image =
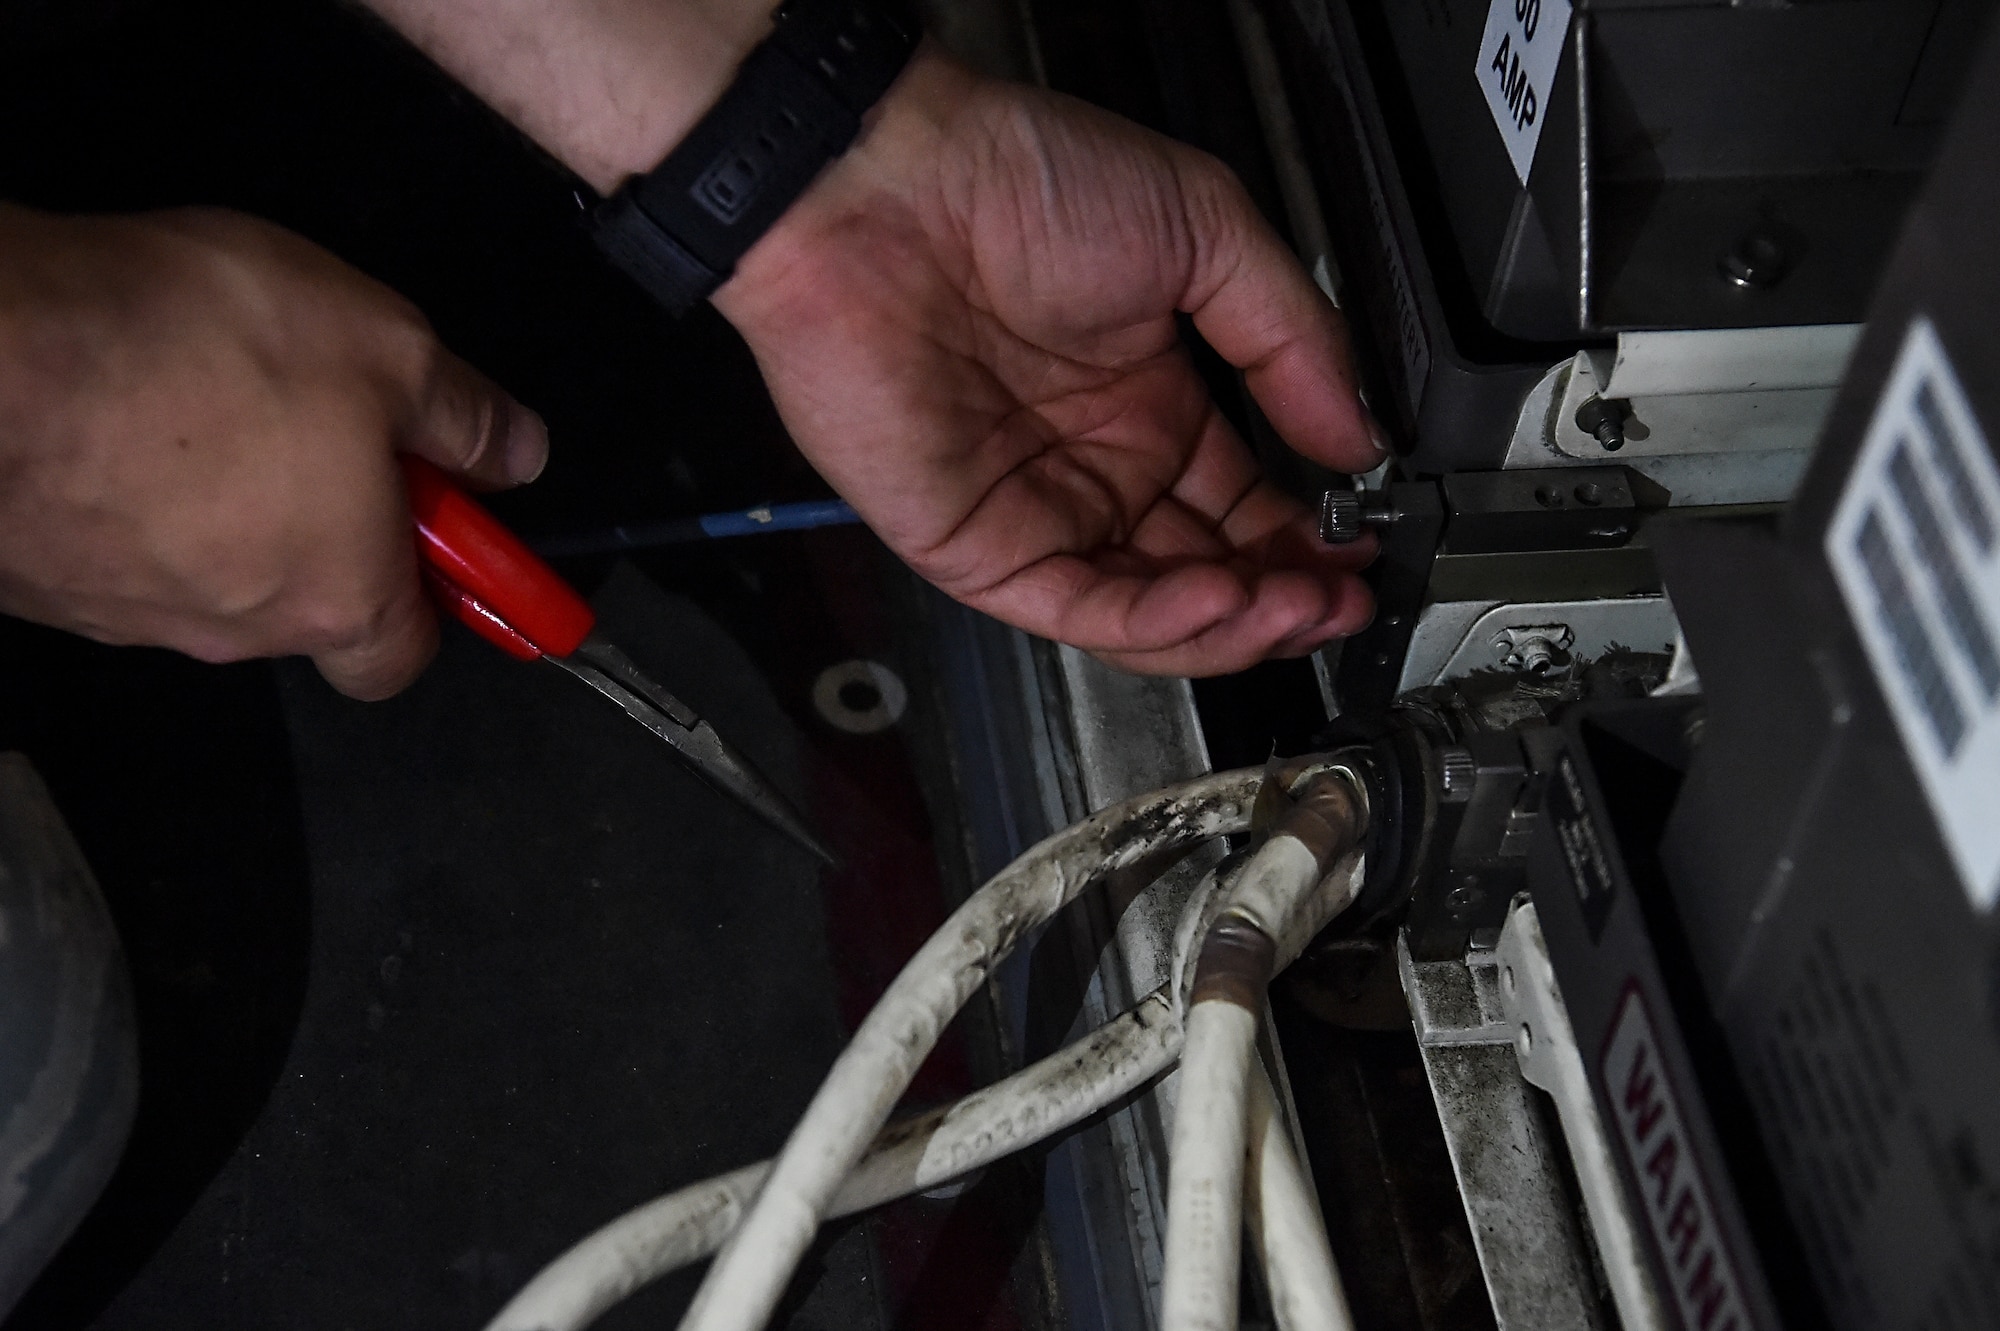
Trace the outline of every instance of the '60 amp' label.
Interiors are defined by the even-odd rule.
[[[1491,0],[1475,72],[1520,182],[1527,184],[1572,16],[1570,0]]]
[[[1933,325],[1922,316],[1912,322],[1825,538],[1827,554],[1859,636],[1966,892],[1976,908],[1991,909],[2000,897],[2000,468]]]
[[[1618,1140],[1639,1192],[1642,1209],[1683,1331],[1749,1331],[1755,1325],[1747,1310],[1741,1287],[1718,1227],[1712,1195],[1701,1172],[1674,1091],[1661,1060],[1654,1030],[1639,990],[1627,988],[1605,1046],[1600,1069]]]

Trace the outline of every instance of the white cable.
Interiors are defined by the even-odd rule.
[[[1274,940],[1286,930],[1286,925],[1315,891],[1322,879],[1320,861],[1304,843],[1291,836],[1273,836],[1256,852],[1228,888],[1224,909],[1244,916],[1263,933]]]
[[[1282,972],[1301,955],[1308,944],[1358,896],[1366,880],[1366,862],[1364,853],[1357,849],[1339,860],[1294,907],[1278,938],[1274,974]],[[1191,990],[1198,947],[1221,914],[1233,904],[1236,881],[1225,864],[1222,881],[1205,877],[1201,889],[1191,896],[1176,927],[1173,971],[1178,987],[1176,992],[1183,1008]]]
[[[965,902],[902,970],[843,1051],[788,1140],[750,1211],[719,1253],[681,1326],[682,1331],[758,1331],[768,1319],[843,1180],[854,1167],[948,1022],[1011,947],[1094,881],[1160,851],[1243,828],[1264,773],[1249,769],[1206,777],[1112,807],[1035,846]]]
[[[1237,1324],[1243,1174],[1245,1161],[1245,1087],[1257,1032],[1257,1017],[1246,1007],[1224,999],[1197,1002],[1186,1015],[1180,1087],[1176,1103],[1168,1178],[1168,1222],[1164,1261],[1161,1324],[1163,1331],[1233,1331]]]
[[[1191,1004],[1183,1020],[1186,1032],[1168,1173],[1168,1212],[1161,1317],[1162,1331],[1236,1331],[1249,1085],[1264,985],[1276,970],[1279,940],[1302,944],[1351,900],[1361,880],[1357,862],[1322,873],[1322,853],[1282,830],[1265,841],[1203,913],[1216,921],[1202,930]]]
[[[1242,884],[1232,881],[1224,891],[1209,873],[1190,898],[1180,925],[1174,981],[1074,1045],[956,1103],[889,1127],[878,1136],[827,1206],[826,1215],[847,1215],[952,1180],[1072,1126],[1137,1089],[1171,1064],[1180,1051],[1181,1028],[1173,1013],[1192,964],[1187,954]],[[768,1161],[687,1187],[629,1212],[575,1245],[526,1286],[488,1326],[488,1331],[579,1331],[636,1288],[713,1253],[737,1227],[748,1203],[773,1170]],[[1119,806],[1035,848],[981,890],[981,897],[1006,887],[1024,871],[1067,875],[1055,888],[1065,902],[1106,870],[1146,857],[1164,846],[1243,830],[1256,783],[1251,772],[1214,777]],[[1264,909],[1292,909],[1279,936],[1277,963],[1281,970],[1360,889],[1364,865],[1352,854],[1295,903]],[[1189,825],[1189,802],[1218,800],[1210,832]]]
[[[1128,1095],[1171,1066],[1181,1049],[1180,1026],[1168,987],[1164,985],[1131,1009],[1064,1049],[953,1104],[887,1127],[840,1189],[828,1214],[846,1215],[946,1183],[1064,1130]],[[772,1167],[768,1160],[689,1186],[634,1209],[582,1240],[549,1265],[488,1324],[486,1331],[580,1331],[611,1307],[651,1281],[712,1254],[728,1236]]]
[[[1251,855],[1224,892],[1216,924],[1205,929],[1196,967],[1195,996],[1184,1017],[1185,1038],[1171,1140],[1161,1316],[1162,1331],[1234,1331],[1237,1322],[1246,1120],[1246,1088],[1259,1024],[1253,1006],[1273,968],[1276,934],[1321,878],[1319,859],[1295,837],[1275,834]],[[1233,980],[1203,994],[1205,986],[1225,975]],[[1242,939],[1237,946],[1217,946],[1226,939]]]
[[[1356,1331],[1314,1192],[1277,1110],[1275,1093],[1262,1062],[1255,1062],[1249,1072],[1243,1210],[1246,1226],[1269,1294],[1278,1331]]]

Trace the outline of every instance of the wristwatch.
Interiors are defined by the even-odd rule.
[[[631,178],[589,213],[592,239],[611,261],[677,316],[705,298],[730,277],[738,260],[791,206],[827,164],[845,152],[860,132],[863,116],[896,80],[921,40],[921,25],[897,0],[789,0],[776,12],[774,31],[750,53],[719,100],[655,169]]]

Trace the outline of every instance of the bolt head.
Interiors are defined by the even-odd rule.
[[[1623,399],[1608,399],[1594,395],[1579,404],[1574,416],[1575,423],[1580,430],[1592,436],[1605,451],[1614,452],[1623,448],[1626,439],[1624,426],[1630,414],[1629,403]]]
[[[1347,544],[1359,539],[1364,530],[1361,499],[1353,489],[1335,488],[1323,492],[1319,532],[1322,540],[1330,544]]]
[[[1720,275],[1731,285],[1746,290],[1764,290],[1776,286],[1787,274],[1791,265],[1791,252],[1783,237],[1768,229],[1760,227],[1746,232],[1718,262]]]

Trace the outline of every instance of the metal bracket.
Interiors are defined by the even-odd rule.
[[[1497,950],[1499,1002],[1522,1075],[1554,1100],[1598,1251],[1624,1331],[1666,1331],[1671,1326],[1642,1254],[1637,1220],[1619,1180],[1608,1137],[1599,1113],[1532,901],[1516,900],[1502,929]]]
[[[1462,961],[1415,961],[1405,940],[1398,937],[1399,968],[1425,1066],[1499,1331],[1606,1331],[1587,1245],[1573,1202],[1561,1184],[1561,1139],[1551,1130],[1512,1052],[1514,1036],[1499,997],[1500,971],[1494,951],[1475,949]]]

